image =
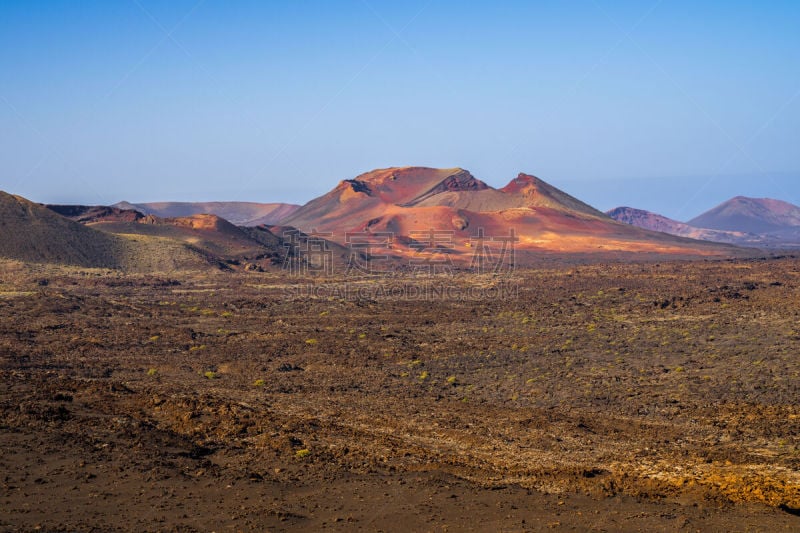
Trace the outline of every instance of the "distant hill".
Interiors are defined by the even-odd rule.
[[[769,199],[753,199],[739,196],[731,199],[686,223],[676,221],[652,212],[628,207],[618,207],[606,212],[611,218],[634,226],[665,233],[709,241],[759,248],[800,248],[800,208],[784,201]]]
[[[688,224],[674,220],[659,214],[644,210],[627,207],[618,207],[605,212],[608,216],[620,222],[646,229],[684,237],[708,241],[748,246],[753,246],[761,244],[761,240],[758,235],[744,232],[715,230],[695,227]]]
[[[737,196],[696,217],[688,222],[691,226],[730,231],[741,231],[753,233],[768,233],[795,228],[800,228],[800,207],[784,201],[765,198],[760,199]]]
[[[591,253],[638,252],[693,255],[724,255],[737,253],[736,249],[649,231],[616,222],[601,212],[532,175],[520,174],[502,189],[494,189],[462,168],[437,169],[422,167],[397,167],[376,170],[342,181],[331,191],[310,201],[283,220],[282,224],[293,226],[307,232],[330,232],[333,240],[342,243],[347,232],[392,232],[400,242],[413,247],[412,234],[433,229],[452,233],[453,245],[448,253],[453,258],[470,258],[470,241],[480,228],[487,235],[502,237],[514,230],[518,238],[517,249],[532,252]]]
[[[101,221],[134,222],[145,217],[141,212],[131,209],[124,209],[115,207],[101,206],[67,205],[57,205],[49,204],[44,206],[49,209],[76,222],[87,223]]]
[[[139,203],[119,202],[111,207],[128,210],[135,210],[147,215],[153,215],[164,218],[186,217],[199,214],[213,214],[225,219],[235,225],[244,226],[273,225],[278,223],[300,207],[296,205],[281,203],[227,202],[171,202]]]
[[[88,267],[100,267],[117,268],[123,266],[122,258],[125,254],[126,244],[124,240],[82,225],[66,218],[40,205],[19,197],[0,191],[0,257],[40,263],[55,263]]]
[[[620,206],[605,212],[607,215],[617,221],[643,228],[673,234],[678,234],[691,232],[694,228],[689,225],[650,211],[624,206]]]

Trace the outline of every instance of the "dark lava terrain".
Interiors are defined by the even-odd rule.
[[[800,258],[554,266],[519,271],[509,278],[473,275],[423,277],[299,279],[276,273],[127,274],[106,270],[0,263],[0,528],[5,531],[194,531],[335,530],[348,531],[709,530],[797,530],[800,526]]]

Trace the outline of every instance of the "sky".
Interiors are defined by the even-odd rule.
[[[302,203],[365,171],[393,166],[464,167],[491,186],[503,186],[520,172],[531,173],[601,209],[627,204],[685,220],[735,195],[780,198],[800,205],[800,1],[577,0],[468,2],[441,0],[382,1],[175,0],[31,1],[0,0],[0,189],[41,202],[103,204],[118,202],[235,200]]]

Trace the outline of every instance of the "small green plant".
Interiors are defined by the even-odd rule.
[[[366,333],[360,333],[358,336],[359,339],[363,339],[366,338]]]
[[[217,377],[217,373],[213,371],[207,371],[202,375],[208,379],[216,379]]]
[[[318,340],[313,338],[310,338],[306,340],[305,343],[309,345],[316,345],[318,342]]]
[[[221,316],[225,318],[228,318],[233,316],[233,313],[230,311],[225,311],[221,313]]]
[[[155,376],[158,372],[158,370],[154,368],[149,368],[147,372],[147,375],[150,376]]]
[[[446,378],[447,383],[448,383],[452,385],[456,383],[456,376],[450,376]]]
[[[295,455],[296,457],[301,459],[306,457],[310,455],[310,450],[306,449],[296,450]]]
[[[263,387],[265,384],[265,380],[263,379],[258,379],[254,381],[253,385],[256,387]]]
[[[202,344],[204,345],[198,345],[190,347],[189,350],[191,352],[202,350],[206,349],[206,345]]]
[[[160,335],[154,335],[149,338],[149,339],[151,342],[155,342],[159,340],[160,339]]]
[[[429,376],[427,369],[419,374],[419,379],[422,380],[426,380]]]

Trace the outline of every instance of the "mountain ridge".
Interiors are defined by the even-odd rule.
[[[112,206],[71,206],[31,204],[38,213],[68,233],[90,229],[99,231],[80,234],[90,242],[97,238],[107,248],[118,247],[105,255],[98,251],[96,260],[66,257],[77,264],[113,266],[136,265],[137,254],[165,247],[181,258],[180,265],[196,266],[199,261],[225,269],[262,268],[280,263],[289,243],[274,231],[298,231],[307,238],[321,236],[335,251],[336,261],[346,261],[351,234],[391,236],[391,260],[408,261],[423,249],[446,250],[448,261],[463,262],[473,257],[475,237],[497,243],[512,237],[523,264],[543,254],[634,254],[678,256],[731,257],[752,254],[731,244],[752,245],[753,234],[700,228],[641,210],[621,207],[606,214],[534,175],[521,172],[504,186],[496,189],[461,167],[443,168],[408,166],[377,169],[338,182],[334,188],[300,206],[246,202],[170,202],[139,204],[121,202]],[[769,206],[781,207],[776,218],[791,224],[796,214],[792,205],[771,200]],[[212,211],[228,210],[238,217],[239,225]],[[424,243],[434,232],[446,239],[446,243]],[[161,217],[153,211],[191,213],[185,216]],[[45,243],[57,242],[60,236],[51,232],[40,239]],[[245,227],[257,215],[270,222]],[[144,263],[153,268],[170,263],[161,259]],[[0,255],[25,256],[17,252],[0,249]],[[38,259],[51,260],[46,253]]]
[[[200,202],[156,202],[134,203],[123,201],[109,207],[127,210],[135,210],[147,215],[153,215],[163,218],[175,218],[203,214],[217,215],[238,226],[274,225],[300,207],[294,204],[280,203],[264,203],[235,201],[227,202],[222,201]]]

